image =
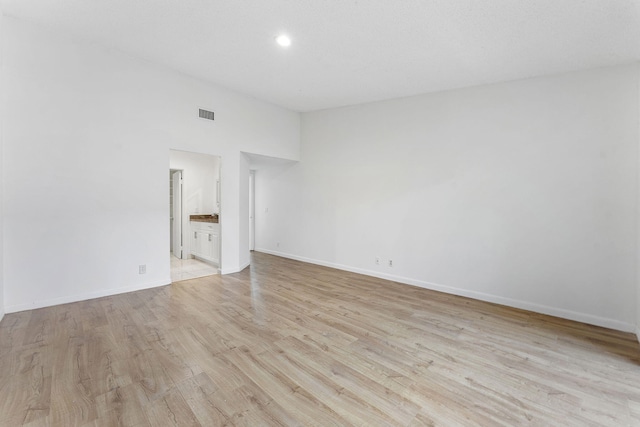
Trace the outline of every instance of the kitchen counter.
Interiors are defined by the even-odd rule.
[[[190,215],[190,221],[200,222],[217,223],[219,222],[219,216],[216,214],[210,215],[198,214],[196,215]]]

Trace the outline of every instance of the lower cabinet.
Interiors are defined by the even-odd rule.
[[[211,262],[219,266],[220,262],[220,239],[219,224],[214,223],[191,221],[191,254],[198,258]]]

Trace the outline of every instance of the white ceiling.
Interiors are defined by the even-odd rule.
[[[309,111],[475,85],[631,62],[640,61],[640,0],[46,0],[0,0],[0,7],[4,14],[39,23],[166,66],[297,111]],[[293,38],[293,45],[286,51],[275,44],[274,37],[285,31]]]

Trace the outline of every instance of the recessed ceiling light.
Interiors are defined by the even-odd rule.
[[[291,41],[290,37],[285,34],[282,34],[277,37],[276,36],[276,41],[280,46],[284,47],[288,47],[291,45]]]

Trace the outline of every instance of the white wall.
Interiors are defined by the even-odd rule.
[[[244,153],[240,155],[239,164],[240,171],[239,190],[239,198],[240,218],[248,226],[244,227],[240,227],[238,231],[239,240],[244,243],[239,253],[241,267],[247,267],[250,263],[249,238],[249,229],[248,225],[249,221],[249,185],[250,161]]]
[[[218,213],[218,209],[216,205],[216,180],[218,179],[220,168],[220,160],[218,156],[206,155],[183,151],[171,150],[170,155],[170,168],[173,169],[183,170],[183,208],[186,215],[197,214],[209,214]]]
[[[0,322],[5,315],[4,304],[4,267],[3,244],[4,241],[3,230],[4,217],[3,206],[4,168],[2,167],[3,139],[3,103],[4,91],[3,68],[3,36],[4,16],[0,10]]]
[[[256,172],[256,246],[260,250],[462,295],[625,330],[633,330],[636,317],[636,246],[638,146],[638,67],[626,66],[493,85],[303,114],[301,163]],[[382,266],[374,263],[376,255],[382,258]]]
[[[169,283],[167,176],[170,148],[221,156],[222,168],[222,262],[227,272],[240,269],[240,251],[248,251],[248,244],[238,241],[239,230],[248,225],[239,219],[240,150],[277,157],[296,159],[299,155],[299,114],[222,89],[158,66],[11,18],[6,18],[3,27],[5,68],[4,187],[5,307],[8,312],[165,284]],[[215,123],[198,118],[198,107],[211,108],[216,114]],[[147,275],[138,275],[139,264],[147,264]]]
[[[636,248],[638,256],[636,262],[637,287],[636,291],[637,303],[636,328],[636,335],[640,342],[640,150],[639,148],[638,167],[639,170],[638,175],[638,207],[637,216],[638,222],[636,230],[637,239],[638,239]],[[640,67],[639,65],[637,75],[638,79],[637,90],[639,100],[640,98]],[[640,134],[640,111],[638,114],[638,118],[639,136]],[[640,148],[640,135],[639,137],[638,143]]]

